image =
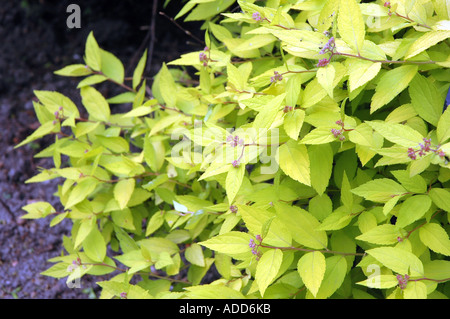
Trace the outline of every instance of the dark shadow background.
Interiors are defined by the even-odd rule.
[[[35,184],[24,184],[26,180],[38,173],[38,167],[52,168],[51,159],[34,159],[33,155],[51,143],[51,139],[44,139],[17,149],[13,147],[39,127],[32,104],[34,90],[55,90],[67,96],[80,106],[79,92],[76,88],[79,78],[60,77],[52,73],[68,64],[82,63],[86,38],[92,29],[100,47],[115,54],[123,63],[127,71],[125,75],[130,77],[144,49],[148,47],[149,41],[145,42],[152,19],[153,0],[92,1],[32,0],[0,0],[0,150],[0,248],[0,299],[20,298],[25,299],[89,298],[99,294],[94,281],[100,278],[81,278],[81,289],[69,289],[65,283],[65,279],[59,280],[39,275],[53,264],[46,261],[62,253],[62,235],[70,235],[70,224],[69,220],[50,228],[50,219],[40,220],[23,220],[19,217],[25,213],[21,207],[33,201],[48,201],[57,207],[59,201],[52,194],[57,190],[58,180]],[[156,74],[162,63],[176,59],[183,53],[203,48],[164,16],[156,14],[154,48],[151,65],[143,75],[149,78]],[[66,22],[69,13],[65,11],[71,2],[81,6],[81,29],[67,29]],[[183,6],[183,1],[173,0],[163,9],[164,0],[158,0],[158,10],[173,18]],[[184,23],[179,19],[180,26],[203,38],[199,23]]]

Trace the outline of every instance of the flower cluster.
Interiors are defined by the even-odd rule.
[[[317,63],[317,67],[323,67],[329,64],[330,60],[325,58],[323,59],[319,59],[319,62]]]
[[[127,299],[127,293],[126,292],[122,292],[121,294],[120,292],[120,298],[123,299]]]
[[[409,278],[410,278],[409,275],[405,274],[405,276],[403,276],[399,274],[397,274],[396,278],[397,278],[399,286],[402,290],[406,288]]]
[[[293,107],[291,106],[285,106],[283,110],[284,113],[287,113],[293,110]]]
[[[232,163],[232,165],[234,168],[238,168],[240,165],[240,161],[238,160],[234,160]]]
[[[81,260],[78,256],[77,259],[73,261],[72,260],[72,264],[68,266],[67,270],[68,272],[72,272],[77,268],[80,266],[82,266],[85,270],[86,266],[84,264],[83,266]]]
[[[258,251],[258,249],[262,241],[262,237],[260,235],[256,235],[256,240],[260,243],[258,244],[256,243],[254,239],[250,239],[249,246],[251,249],[252,247],[252,254],[255,255],[258,261],[261,256],[261,252]]]
[[[417,154],[421,157],[427,155],[427,153],[432,152],[433,152],[439,156],[443,159],[445,158],[445,152],[438,147],[436,149],[432,149],[431,146],[431,139],[427,138],[423,138],[424,143],[419,143],[420,150],[415,150],[415,149],[411,147],[407,149],[408,157],[413,160],[417,159]]]
[[[233,139],[233,136],[231,135],[230,134],[227,138],[227,142],[229,142],[231,147],[237,147],[238,145],[243,146],[244,144],[244,140],[239,138],[240,137],[236,135]]]
[[[237,213],[238,209],[235,205],[233,205],[228,208],[230,209],[232,213]]]
[[[273,83],[276,83],[277,81],[281,81],[283,78],[281,74],[279,72],[275,71],[274,72],[274,76],[272,76],[270,80],[272,84]]]
[[[208,65],[208,61],[210,60],[206,53],[206,52],[210,50],[208,49],[210,48],[206,47],[205,46],[204,51],[203,51],[199,53],[199,59],[201,63],[202,61],[203,65],[203,66],[207,66]]]
[[[336,121],[336,124],[342,127],[341,129],[336,129],[332,128],[331,131],[331,133],[335,136],[333,137],[340,139],[338,140],[343,141],[345,140],[345,136],[343,135],[344,129],[344,124],[341,120],[337,120],[339,121]]]
[[[325,45],[326,46],[323,46],[319,52],[319,54],[324,54],[328,52],[333,52],[335,48],[335,41],[334,37],[331,37]]]
[[[256,21],[261,21],[262,19],[262,18],[259,12],[254,12],[252,15],[252,19]]]

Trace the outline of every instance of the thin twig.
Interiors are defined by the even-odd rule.
[[[195,40],[199,43],[203,45],[205,45],[205,42],[194,35],[190,32],[191,31],[186,30],[176,22],[173,18],[168,16],[163,12],[159,12],[159,14],[167,18],[168,19],[181,30],[187,35],[194,39]]]

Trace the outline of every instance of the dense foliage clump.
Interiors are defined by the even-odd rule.
[[[57,194],[64,209],[57,212],[49,203],[39,202],[25,206],[26,218],[52,217],[50,227],[68,218],[73,221],[72,235],[64,238],[65,253],[52,259],[55,264],[43,274],[73,282],[85,275],[100,275],[121,271],[110,280],[98,282],[104,298],[444,298],[449,297],[450,265],[449,215],[450,209],[450,110],[443,111],[445,97],[450,84],[450,9],[445,0],[421,1],[407,0],[361,3],[355,0],[190,1],[186,2],[176,19],[186,15],[186,21],[203,20],[204,50],[183,54],[180,58],[163,65],[151,82],[143,76],[147,56],[145,52],[127,83],[121,61],[98,45],[92,32],[86,40],[85,65],[69,65],[55,74],[84,77],[79,83],[83,112],[67,97],[57,92],[36,91],[35,113],[42,125],[19,146],[50,134],[56,141],[36,156],[53,158],[55,167],[45,169],[27,182],[63,178]],[[105,80],[118,84],[125,92],[116,96],[105,97],[94,87]],[[202,281],[214,266],[220,276],[209,283]],[[114,113],[114,104],[128,104],[127,113]]]

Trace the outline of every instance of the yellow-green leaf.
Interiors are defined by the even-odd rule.
[[[448,235],[444,228],[438,224],[434,223],[427,223],[419,229],[419,235],[422,242],[428,247],[435,252],[446,256],[450,256],[450,240]]]
[[[263,254],[258,263],[256,269],[255,279],[260,291],[261,295],[263,296],[266,289],[273,281],[276,277],[280,268],[283,258],[283,254],[282,250],[278,249],[271,249],[263,253]]]
[[[414,42],[408,50],[405,56],[405,60],[415,56],[420,53],[432,46],[450,37],[450,31],[444,31],[438,30],[440,31],[431,31],[424,34]]]
[[[117,201],[119,205],[120,209],[124,209],[127,205],[127,204],[130,199],[135,187],[135,181],[134,177],[129,179],[125,179],[118,182],[117,183],[114,188],[114,197]]]
[[[342,39],[356,52],[360,52],[363,46],[365,35],[365,25],[362,14],[360,8],[358,4],[355,0],[340,0],[339,11],[337,22],[339,33]]]
[[[242,183],[245,172],[245,165],[242,164],[238,166],[240,167],[231,167],[228,172],[226,179],[226,191],[229,202],[230,203],[232,203],[239,190]]]
[[[308,153],[306,146],[295,141],[291,139],[277,150],[278,154],[277,159],[279,164],[281,168],[287,175],[296,180],[306,185],[311,185],[310,174],[310,163]]]
[[[96,71],[100,71],[102,63],[101,58],[101,52],[98,44],[94,36],[93,31],[91,31],[88,36],[87,38],[85,50],[85,60],[87,65],[92,69]]]
[[[333,92],[334,86],[333,84],[335,76],[335,70],[332,64],[329,64],[325,67],[319,68],[319,69],[316,74],[316,78],[318,79],[318,83],[322,86],[331,98],[333,98]]]
[[[325,274],[326,266],[326,261],[324,255],[318,251],[307,253],[300,258],[297,265],[297,269],[299,274],[309,291],[315,296],[316,296]]]
[[[395,68],[384,73],[381,77],[378,83],[376,88],[375,93],[372,97],[370,110],[371,114],[391,101],[401,93],[409,84],[416,74],[419,66],[413,65],[404,65],[399,67]]]

